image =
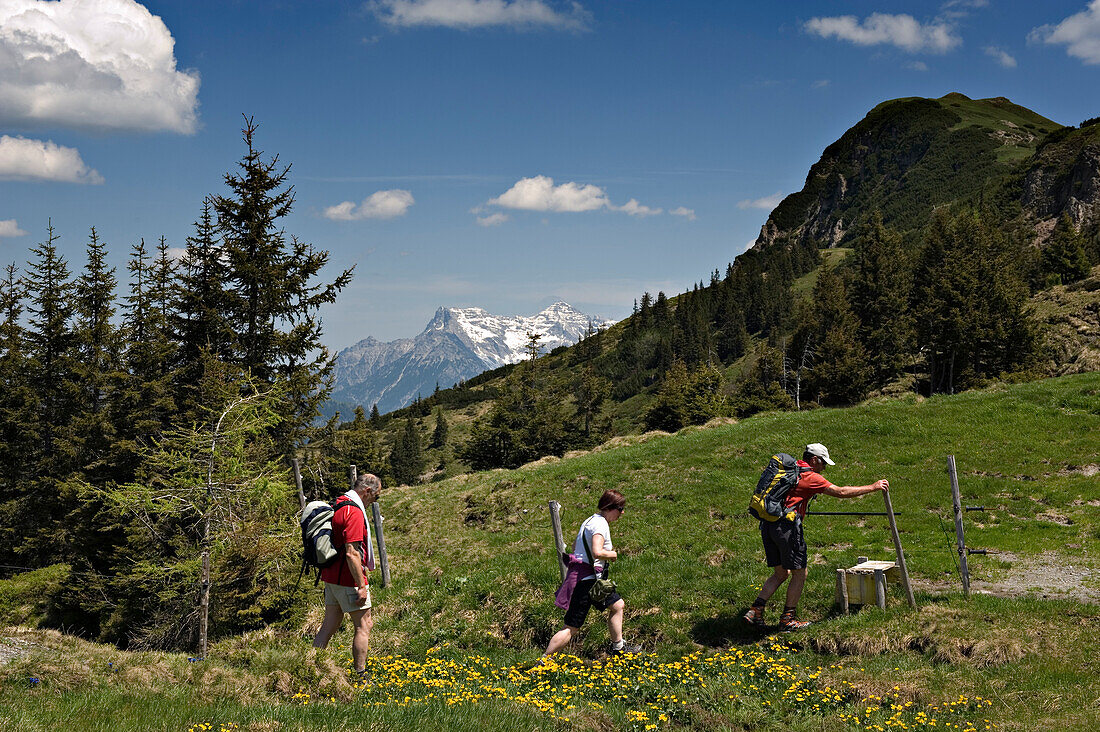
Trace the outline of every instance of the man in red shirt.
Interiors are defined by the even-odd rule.
[[[373,626],[367,570],[373,570],[375,565],[365,507],[378,499],[381,489],[381,480],[373,474],[363,474],[358,477],[353,488],[338,499],[333,505],[335,510],[332,522],[332,543],[343,555],[343,559],[320,571],[325,585],[325,617],[312,645],[317,648],[325,648],[331,638],[339,629],[345,613],[350,616],[354,627],[352,653],[355,669],[360,675],[364,672],[370,632]]]
[[[807,552],[802,526],[808,506],[813,497],[821,493],[840,498],[852,498],[878,491],[887,491],[889,484],[887,480],[881,479],[869,485],[854,487],[833,485],[821,475],[826,465],[834,465],[825,446],[820,443],[812,443],[805,448],[802,460],[796,462],[801,471],[798,483],[786,496],[784,506],[795,513],[794,519],[785,517],[773,522],[760,521],[761,536],[768,566],[774,568],[774,572],[764,583],[756,600],[744,616],[746,622],[756,627],[764,627],[764,611],[767,601],[789,576],[785,607],[779,625],[781,631],[800,630],[811,623],[796,619],[796,609],[807,575]]]

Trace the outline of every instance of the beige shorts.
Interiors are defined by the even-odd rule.
[[[367,587],[367,599],[361,603],[358,597],[358,592],[356,588],[333,584],[325,582],[324,598],[325,605],[339,605],[342,611],[346,613],[370,609],[372,607],[369,589]]]

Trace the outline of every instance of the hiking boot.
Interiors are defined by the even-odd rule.
[[[784,632],[801,630],[811,625],[810,621],[798,620],[794,611],[785,611],[781,617],[778,628],[779,630]]]
[[[751,606],[747,612],[743,616],[744,621],[748,624],[756,628],[765,628],[764,611],[764,606]]]
[[[609,647],[608,654],[610,656],[616,656],[622,654],[638,654],[642,652],[642,647],[625,643],[621,649],[616,649],[613,647]]]

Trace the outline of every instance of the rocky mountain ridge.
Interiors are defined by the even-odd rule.
[[[1100,226],[1100,126],[1091,119],[1078,128],[1064,127],[1003,97],[974,100],[956,92],[937,99],[907,98],[882,102],[826,149],[808,173],[803,189],[786,197],[768,217],[753,248],[761,250],[776,244],[827,247],[843,246],[873,211],[881,212],[887,225],[904,233],[921,229],[937,207],[961,203],[989,210],[1008,227],[1028,226],[1037,244],[1045,243],[1060,216],[1068,214],[1080,230]]]

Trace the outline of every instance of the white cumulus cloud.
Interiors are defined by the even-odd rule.
[[[783,199],[785,195],[781,192],[777,192],[772,195],[756,199],[748,199],[738,202],[737,207],[740,209],[747,209],[751,208],[769,210],[774,209]]]
[[[661,208],[653,208],[640,204],[636,199],[631,198],[627,203],[617,209],[632,216],[643,217],[661,214],[664,210]]]
[[[325,208],[323,215],[330,220],[349,221],[367,219],[388,219],[403,216],[415,202],[414,198],[410,191],[399,189],[376,191],[359,204],[349,201]]]
[[[177,71],[173,38],[163,21],[134,0],[0,0],[0,121],[31,126],[56,125],[97,129],[164,130],[188,134],[196,132],[199,80],[197,71]]]
[[[696,219],[695,210],[682,206],[681,206],[668,210],[671,215],[683,217],[692,221]]]
[[[33,180],[93,184],[100,184],[105,181],[98,172],[87,167],[76,149],[57,145],[51,141],[44,141],[4,135],[0,137],[0,179]]]
[[[541,27],[570,30],[585,30],[590,20],[589,14],[578,2],[554,3],[543,0],[376,0],[368,5],[378,18],[389,25],[401,27],[420,26],[440,26],[458,29],[469,29],[496,26],[523,29]],[[556,9],[554,5],[560,5],[562,9]]]
[[[826,38],[835,38],[863,46],[882,45],[892,45],[911,53],[925,52],[944,53],[960,45],[962,41],[949,24],[942,22],[923,24],[907,14],[896,15],[875,13],[861,21],[855,16],[816,17],[805,23],[803,27],[807,32]]]
[[[506,214],[498,212],[483,217],[481,216],[477,217],[477,222],[480,226],[487,227],[497,226],[509,220],[509,218]]]
[[[1043,25],[1032,30],[1028,37],[1028,41],[1055,45],[1064,45],[1068,54],[1090,65],[1100,64],[1100,0],[1092,0],[1084,10],[1066,18],[1056,25]]]
[[[592,184],[579,184],[575,182],[568,182],[555,186],[552,178],[540,175],[534,177],[521,179],[505,192],[487,203],[513,209],[556,212],[579,212],[590,211],[612,206],[604,190]]]
[[[996,61],[1000,65],[1005,68],[1017,68],[1017,62],[1014,57],[1002,49],[992,46],[983,48],[985,53]]]
[[[17,237],[26,235],[27,232],[19,228],[16,219],[10,219],[6,220],[0,220],[0,237]]]

